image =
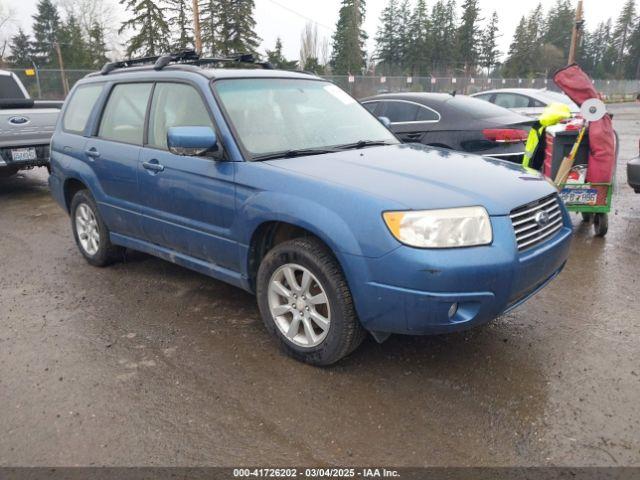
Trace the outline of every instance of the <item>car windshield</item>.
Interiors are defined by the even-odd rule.
[[[346,146],[359,148],[376,143],[399,143],[392,133],[355,100],[338,87],[328,82],[314,80],[249,78],[245,79],[227,79],[215,81],[214,87],[242,146],[254,159],[278,153],[289,154],[298,150],[318,150]]]

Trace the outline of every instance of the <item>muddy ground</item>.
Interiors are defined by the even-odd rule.
[[[640,198],[626,184],[625,160],[637,154],[640,135],[640,105],[612,106],[622,145],[609,236],[600,240],[575,216],[576,234],[568,267],[550,287],[508,316],[471,332],[435,337],[393,337],[381,346],[369,339],[357,352],[334,368],[318,369],[298,363],[280,354],[263,327],[253,297],[240,290],[150,256],[130,253],[125,262],[101,270],[87,265],[75,247],[66,215],[50,198],[43,168],[0,182],[0,465],[414,465],[640,465]]]

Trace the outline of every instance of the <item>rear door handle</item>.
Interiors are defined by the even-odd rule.
[[[157,160],[150,160],[152,161],[144,162],[142,164],[143,168],[144,168],[149,171],[154,173],[158,173],[164,171],[164,166],[160,164],[159,164]]]
[[[419,139],[421,138],[423,134],[421,133],[409,133],[403,135],[406,139],[415,140]]]
[[[100,157],[100,153],[98,151],[95,147],[92,147],[86,150],[85,149],[85,154],[89,157],[93,159],[98,158]]]

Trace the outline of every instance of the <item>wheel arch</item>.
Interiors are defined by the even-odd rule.
[[[71,203],[74,196],[77,192],[84,189],[88,190],[88,186],[82,181],[74,177],[70,177],[65,180],[63,187],[63,193],[66,211],[70,212]]]

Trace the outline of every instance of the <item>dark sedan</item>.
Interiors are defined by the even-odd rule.
[[[634,189],[636,193],[640,193],[640,153],[639,156],[632,160],[628,162],[627,167],[628,182],[630,186]],[[640,141],[639,143],[639,151],[640,149]]]
[[[434,93],[395,93],[379,95],[362,99],[361,103],[377,117],[386,117],[390,122],[390,129],[404,142],[414,142],[508,160],[521,163],[528,134],[533,121],[529,118],[484,101],[461,95]]]

